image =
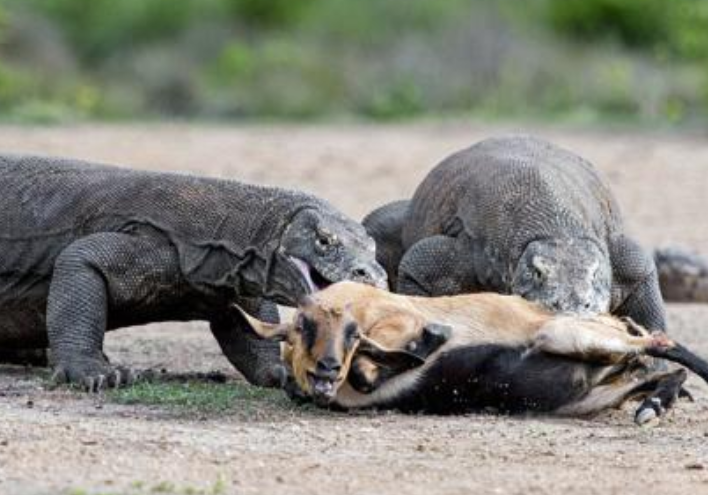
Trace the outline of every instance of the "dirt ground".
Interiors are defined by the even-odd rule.
[[[691,379],[696,403],[682,402],[660,425],[640,429],[633,424],[631,408],[588,420],[480,416],[428,417],[384,413],[336,414],[289,406],[286,402],[250,400],[246,409],[215,414],[181,412],[158,406],[126,405],[65,390],[47,390],[41,375],[21,367],[0,366],[0,494],[141,494],[145,493],[214,494],[458,494],[631,493],[691,494],[708,493],[708,386]],[[327,198],[356,219],[381,202],[409,196],[426,172],[444,156],[485,137],[511,131],[531,132],[550,139],[589,158],[606,174],[621,202],[631,230],[648,246],[676,242],[708,252],[708,134],[612,130],[565,130],[533,126],[490,126],[454,122],[383,126],[198,126],[176,125],[86,126],[58,128],[0,127],[0,150],[70,156],[148,169],[178,170],[306,189]],[[107,352],[114,360],[141,368],[166,368],[172,372],[220,370],[235,378],[204,324],[155,325],[118,331],[107,338]],[[670,332],[708,356],[708,305],[670,305]]]

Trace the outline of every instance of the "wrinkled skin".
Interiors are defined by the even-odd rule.
[[[588,240],[572,239],[550,239],[535,241],[528,245],[516,266],[511,285],[511,292],[532,301],[539,303],[557,313],[592,314],[605,313],[609,311],[611,299],[611,273],[606,262],[607,256],[594,242]]]
[[[278,321],[276,302],[294,306],[301,297],[337,281],[352,279],[380,286],[386,283],[383,269],[376,264],[373,242],[358,224],[321,199],[301,192],[190,175],[147,172],[47,157],[0,155],[0,238],[0,358],[4,361],[20,361],[49,346],[56,380],[76,383],[92,390],[133,381],[131,370],[114,368],[103,353],[104,333],[118,328],[154,322],[206,320],[226,357],[253,384],[279,387],[285,379],[277,345],[254,338],[246,331],[244,318],[231,308],[235,302],[265,321]]]

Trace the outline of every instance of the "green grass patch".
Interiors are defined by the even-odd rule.
[[[176,382],[146,381],[124,389],[110,391],[107,395],[110,400],[119,404],[157,406],[172,410],[212,414],[225,413],[231,411],[249,412],[257,408],[276,405],[283,408],[290,408],[289,402],[280,391],[259,388],[238,382],[218,383],[195,381]]]
[[[90,490],[82,488],[73,488],[63,492],[64,495],[151,495],[155,494],[166,495],[221,495],[226,493],[226,483],[220,476],[215,482],[205,486],[198,486],[178,484],[167,481],[162,481],[152,484],[142,481],[136,481],[131,483],[130,487],[120,491]]]

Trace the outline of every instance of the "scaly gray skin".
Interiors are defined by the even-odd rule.
[[[362,227],[321,200],[304,193],[187,175],[144,172],[61,159],[17,156],[0,156],[0,297],[0,358],[7,361],[40,360],[34,349],[49,348],[57,380],[81,383],[92,390],[132,380],[129,371],[112,367],[102,353],[105,330],[157,321],[207,320],[226,357],[252,384],[278,386],[284,379],[277,346],[252,338],[233,302],[271,321],[278,319],[275,303],[294,305],[300,297],[326,284],[345,279],[356,279],[377,285],[385,284],[385,273],[375,260],[374,243]]]
[[[657,268],[662,295],[665,301],[676,302],[695,302],[708,303],[708,260],[702,256],[685,248],[674,246],[654,249],[654,258]]]
[[[449,157],[432,170],[416,190],[412,200],[390,203],[370,213],[362,223],[377,242],[377,259],[387,270],[391,287],[400,293],[435,296],[480,291],[518,294],[558,312],[589,313],[608,312],[630,317],[650,329],[665,329],[665,313],[659,290],[654,262],[624,231],[618,205],[606,184],[600,178],[591,164],[574,154],[544,141],[528,136],[488,139]]]

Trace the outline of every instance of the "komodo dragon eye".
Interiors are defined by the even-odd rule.
[[[335,235],[324,232],[318,232],[316,240],[315,240],[317,247],[323,250],[326,250],[336,245],[337,243],[337,238]]]
[[[531,272],[534,282],[541,282],[545,280],[548,276],[549,272],[549,268],[544,260],[537,257],[533,257],[531,264]]]

